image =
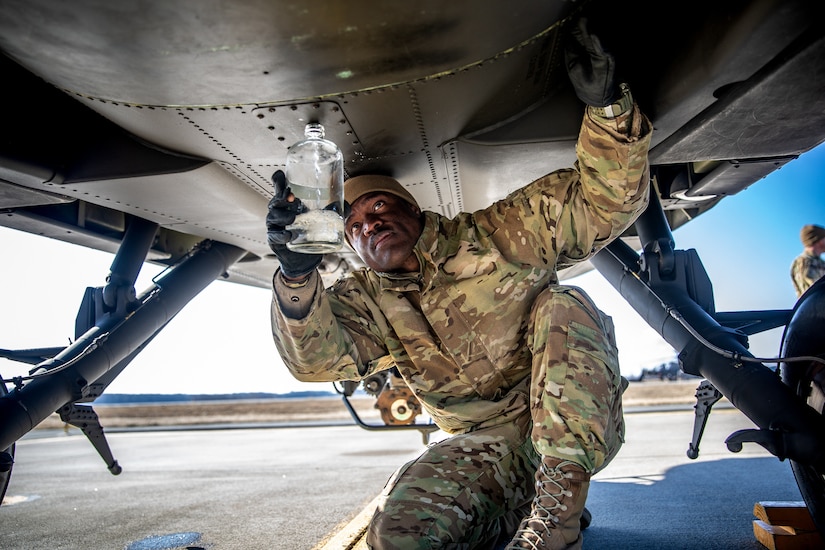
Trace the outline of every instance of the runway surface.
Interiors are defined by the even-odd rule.
[[[114,455],[124,470],[120,476],[111,475],[91,445],[79,431],[42,433],[22,439],[17,445],[16,461],[4,504],[0,509],[0,548],[7,550],[110,549],[145,550],[188,549],[291,549],[331,548],[328,542],[378,494],[392,471],[424,449],[419,431],[367,431],[352,425],[131,432],[106,433]],[[752,443],[737,454],[728,451],[723,440],[736,430],[754,425],[735,409],[719,409],[712,412],[696,460],[687,459],[686,451],[693,429],[693,409],[677,411],[626,413],[627,442],[615,460],[594,478],[587,504],[593,515],[593,524],[585,533],[584,550],[625,549],[643,550],[718,549],[764,550],[752,533],[752,511],[755,501],[802,501],[789,466]]]

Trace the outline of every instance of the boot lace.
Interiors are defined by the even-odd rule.
[[[541,475],[537,476],[536,487],[536,497],[534,498],[531,515],[522,522],[519,529],[511,540],[505,550],[512,550],[525,549],[538,550],[545,547],[545,538],[548,529],[554,528],[560,522],[557,513],[567,511],[567,506],[561,501],[565,498],[572,496],[572,492],[565,487],[564,481],[572,477],[572,474],[564,472],[561,468],[568,465],[576,465],[573,461],[564,461],[554,468],[549,468],[543,461],[540,466]]]

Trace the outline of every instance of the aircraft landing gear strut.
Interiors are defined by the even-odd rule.
[[[822,338],[825,321],[825,280],[821,280],[802,296],[793,310],[716,312],[712,284],[695,250],[677,250],[657,194],[653,193],[648,206],[634,224],[643,249],[641,255],[619,238],[590,258],[596,268],[655,331],[677,351],[681,370],[704,378],[759,428],[733,433],[726,441],[729,450],[736,452],[747,442],[757,443],[780,460],[790,459],[801,492],[821,534],[825,534],[825,359],[825,343]],[[765,366],[771,361],[754,357],[747,349],[747,336],[784,325],[786,329],[781,357],[784,362],[781,371]],[[706,403],[699,397],[694,438],[688,453],[698,453],[698,444],[713,395],[711,391]]]
[[[190,300],[224,273],[247,252],[235,246],[207,240],[198,244],[173,267],[156,278],[153,286],[139,296],[134,296],[134,283],[153,241],[158,224],[135,218],[130,224],[113,263],[107,286],[103,288],[88,289],[78,316],[76,332],[82,332],[67,348],[58,348],[53,356],[37,365],[14,389],[7,393],[4,383],[0,383],[0,450],[0,469],[7,467],[7,473],[0,472],[0,489],[5,490],[11,468],[10,459],[14,443],[54,412],[58,410],[65,421],[80,426],[101,455],[113,474],[120,473],[120,467],[112,456],[95,413],[89,408],[81,408],[75,403],[95,400],[111,382]]]

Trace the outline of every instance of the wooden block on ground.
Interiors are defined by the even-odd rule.
[[[763,501],[755,503],[753,514],[760,520],[770,525],[777,526],[790,526],[797,530],[816,531],[816,527],[805,503],[801,501]]]
[[[823,543],[805,503],[800,501],[764,501],[755,503],[753,513],[758,519],[753,522],[754,534],[758,542],[770,550],[814,550],[823,548]]]
[[[758,519],[753,521],[753,527],[755,536],[758,542],[770,550],[818,550],[823,548],[821,539],[817,531],[798,531],[791,527],[783,526],[774,526]]]

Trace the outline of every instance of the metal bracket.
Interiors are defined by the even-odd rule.
[[[699,444],[712,407],[715,403],[721,399],[722,395],[709,380],[703,380],[697,388],[696,393],[697,403],[694,407],[695,413],[693,435],[687,454],[688,458],[695,459],[699,457]]]
[[[784,435],[781,431],[775,430],[751,429],[743,429],[735,432],[728,437],[725,441],[726,445],[731,452],[737,453],[741,451],[745,442],[757,443],[776,456],[781,460],[786,459]]]
[[[433,423],[419,424],[418,423],[401,425],[380,425],[368,424],[362,420],[353,406],[350,402],[347,395],[342,395],[343,401],[350,414],[357,425],[366,430],[371,431],[396,430],[404,430],[415,429],[420,431],[424,445],[429,445],[429,438],[431,433],[439,430],[438,426]]]
[[[87,405],[79,405],[74,403],[70,403],[65,405],[58,410],[61,419],[65,422],[76,427],[80,428],[106,463],[108,469],[114,475],[119,475],[123,470],[115,459],[114,459],[100,423],[98,416],[91,406]]]

